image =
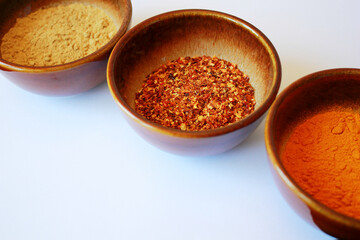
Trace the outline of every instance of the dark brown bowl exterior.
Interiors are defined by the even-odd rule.
[[[24,66],[8,62],[0,57],[0,66],[1,74],[18,86],[26,90],[37,94],[51,96],[66,96],[73,95],[87,91],[106,80],[106,68],[108,59],[111,51],[114,46],[127,30],[129,26],[132,14],[132,6],[130,0],[87,0],[81,1],[59,0],[52,1],[46,0],[42,0],[32,1],[28,0],[8,1],[0,1],[0,39],[5,34],[12,25],[17,17],[22,17],[39,8],[45,5],[60,2],[64,3],[69,2],[83,2],[101,7],[111,16],[119,28],[114,37],[104,46],[95,52],[81,59],[61,65],[45,67],[36,67]]]
[[[338,213],[315,200],[300,188],[287,172],[281,161],[281,152],[291,131],[296,125],[300,121],[318,112],[319,110],[336,105],[354,109],[358,109],[360,105],[360,69],[332,69],[314,73],[306,76],[298,80],[285,89],[278,97],[270,109],[266,120],[265,133],[265,139],[268,155],[272,166],[273,174],[280,191],[289,204],[301,216],[312,225],[316,226],[326,233],[335,237],[343,239],[359,239],[360,235],[360,221],[343,215]]]
[[[115,100],[123,111],[126,118],[132,127],[142,136],[151,143],[166,151],[183,155],[210,155],[227,151],[240,143],[253,132],[274,100],[279,89],[281,78],[281,71],[280,60],[274,47],[264,34],[250,24],[236,17],[223,13],[207,10],[179,10],[158,15],[146,20],[129,30],[117,44],[111,54],[108,65],[107,74],[109,88]],[[218,129],[202,131],[184,131],[167,128],[149,121],[135,112],[135,94],[140,88],[147,75],[168,61],[187,56],[203,56],[201,55],[215,56],[225,59],[238,65],[244,72],[250,76],[250,81],[254,88],[257,104],[253,113],[241,121]]]

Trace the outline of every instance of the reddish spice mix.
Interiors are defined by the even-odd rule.
[[[174,61],[170,61],[148,75],[140,91],[136,94],[135,105],[135,110],[140,114],[149,120],[167,127],[184,130],[191,131],[205,130],[218,128],[235,122],[245,117],[254,111],[255,103],[254,90],[249,81],[249,77],[239,70],[236,65],[222,59],[215,57],[203,56],[201,57],[182,57]]]

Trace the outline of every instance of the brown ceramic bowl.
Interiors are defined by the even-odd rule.
[[[64,0],[36,0],[38,1],[28,0],[10,1],[0,0],[0,39],[13,26],[16,18],[25,16],[31,12],[36,10],[46,5],[61,2],[65,3],[70,2],[81,2],[99,7],[106,11],[113,19],[118,28],[117,32],[109,42],[97,51],[81,59],[61,65],[45,67],[34,67],[24,66],[12,63],[5,60],[0,57],[0,68],[2,75],[20,87],[31,92],[43,95],[56,96],[65,96],[77,94],[88,90],[98,85],[106,80],[106,67],[109,55],[112,49],[117,42],[127,30],[131,19],[132,12],[132,8],[130,0],[86,0],[82,1]]]
[[[281,79],[281,71],[280,60],[274,47],[264,34],[247,22],[236,17],[218,12],[206,10],[180,10],[162,14],[148,19],[129,30],[117,44],[111,54],[108,65],[107,74],[109,88],[115,100],[123,111],[130,124],[137,132],[151,143],[162,149],[176,154],[193,155],[207,155],[220,153],[230,149],[237,145],[253,132],[276,97]],[[147,75],[168,61],[187,56],[203,56],[201,55],[216,56],[236,64],[248,75],[256,93],[255,97],[257,102],[255,111],[244,119],[233,124],[218,129],[201,131],[183,131],[164,127],[147,120],[134,110],[134,104],[135,94],[140,88]]]
[[[290,205],[306,220],[326,233],[339,238],[346,239],[359,239],[360,235],[360,221],[338,213],[315,200],[311,196],[301,189],[288,173],[284,167],[280,156],[287,139],[293,128],[301,121],[326,108],[334,106],[340,106],[353,109],[359,109],[360,105],[360,69],[331,69],[314,73],[306,76],[293,83],[280,94],[270,109],[266,122],[265,131],[265,140],[269,158],[272,165],[274,176],[281,192]]]

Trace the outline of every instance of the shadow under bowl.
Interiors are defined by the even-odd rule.
[[[335,211],[316,200],[299,186],[288,173],[284,166],[280,157],[289,136],[298,124],[308,118],[318,113],[334,107],[339,107],[353,111],[359,112],[360,108],[360,69],[329,69],[308,75],[296,81],[281,92],[269,111],[266,121],[265,132],[265,141],[269,159],[271,163],[274,177],[280,191],[291,207],[303,218],[312,225],[317,227],[326,233],[335,237],[343,239],[359,239],[360,233],[360,220],[346,216]]]
[[[106,69],[107,63],[111,50],[127,30],[130,23],[132,12],[131,0],[86,0],[82,1],[64,0],[39,0],[35,1],[31,0],[20,0],[16,1],[0,1],[0,40],[4,36],[15,23],[17,18],[25,16],[43,7],[59,3],[64,4],[77,2],[91,5],[101,8],[111,17],[118,29],[115,35],[111,38],[109,42],[93,53],[80,59],[64,64],[53,66],[39,67],[25,66],[9,62],[0,57],[0,69],[3,76],[18,86],[26,90],[40,95],[57,96],[66,96],[73,95],[84,92],[98,85],[106,80]]]
[[[240,143],[253,132],[274,100],[279,89],[281,78],[281,71],[280,60],[274,47],[265,35],[249,23],[236,17],[223,13],[207,10],[179,10],[158,15],[146,20],[129,30],[117,44],[110,57],[107,72],[108,84],[113,97],[125,114],[126,118],[132,127],[143,137],[154,145],[166,151],[183,155],[208,155],[220,153],[229,150]],[[135,111],[135,95],[141,88],[146,76],[162,65],[169,61],[188,56],[205,56],[215,56],[238,65],[239,69],[249,76],[250,82],[254,88],[256,102],[255,111],[245,118],[235,123],[217,129],[198,131],[182,131],[177,129],[167,128],[146,119]]]

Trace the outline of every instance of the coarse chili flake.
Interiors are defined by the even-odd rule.
[[[136,93],[135,104],[135,110],[140,114],[149,120],[164,126],[183,130],[194,131],[219,128],[242,119],[254,111],[255,103],[254,90],[249,81],[249,77],[239,70],[236,65],[222,59],[215,57],[204,56],[200,57],[182,57],[174,61],[168,62],[155,71],[148,75],[140,91]]]

